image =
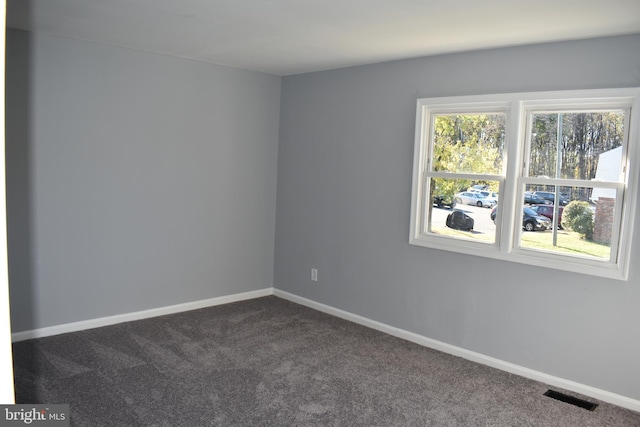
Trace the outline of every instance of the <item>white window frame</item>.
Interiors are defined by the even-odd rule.
[[[514,262],[627,281],[640,175],[640,88],[605,89],[522,93],[417,99],[410,234],[409,244]],[[531,112],[552,109],[581,110],[586,108],[591,109],[623,108],[629,111],[625,125],[626,140],[623,145],[623,166],[626,172],[624,182],[614,184],[597,182],[598,186],[617,189],[616,208],[617,216],[612,233],[611,256],[609,260],[593,259],[527,249],[519,247],[521,228],[522,214],[521,209],[515,209],[522,205],[524,184],[531,181],[539,182],[540,178],[527,177],[528,160],[527,121]],[[500,208],[498,212],[496,236],[494,244],[454,238],[427,232],[430,195],[427,181],[430,177],[465,178],[465,174],[451,174],[428,171],[433,118],[435,114],[471,114],[483,112],[507,112],[505,146],[502,175],[480,175],[500,182]],[[549,179],[550,184],[585,186],[592,181]]]

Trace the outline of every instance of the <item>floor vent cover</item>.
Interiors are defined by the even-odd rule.
[[[558,392],[550,390],[547,390],[544,395],[560,401],[574,405],[588,410],[593,411],[598,405],[581,399]]]

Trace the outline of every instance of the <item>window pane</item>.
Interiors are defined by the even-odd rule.
[[[546,177],[566,179],[581,179],[590,180],[596,177],[599,158],[615,153],[614,149],[619,149],[618,161],[621,157],[621,147],[624,135],[624,123],[625,115],[624,111],[602,112],[582,112],[578,113],[564,112],[532,114],[530,136],[529,177]],[[559,130],[563,138],[558,139]],[[617,175],[613,181],[619,181]]]
[[[561,203],[557,205],[551,203],[527,205],[523,208],[522,225],[523,231],[521,235],[520,247],[580,256],[596,257],[605,260],[610,259],[615,220],[619,213],[615,211],[616,190],[602,187],[559,187],[560,194],[569,194],[567,205]],[[551,186],[549,193],[555,194],[555,187]],[[559,227],[553,227],[555,218]]]
[[[476,182],[462,179],[432,178],[429,183],[432,196],[432,203],[429,209],[427,231],[434,234],[456,238],[467,239],[490,243],[494,243],[496,238],[496,228],[493,221],[495,212],[494,208],[498,202],[498,196],[499,181],[481,181]]]
[[[506,116],[502,114],[467,114],[463,115],[435,115],[434,120],[433,151],[433,163],[432,170],[460,173],[501,174],[502,170],[505,135],[505,126]]]

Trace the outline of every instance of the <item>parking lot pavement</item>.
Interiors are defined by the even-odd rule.
[[[458,204],[455,208],[456,210],[460,210],[474,219],[474,232],[479,233],[484,233],[494,235],[496,227],[490,217],[491,208],[485,208],[469,205],[464,205]],[[432,213],[432,224],[438,226],[446,226],[446,218],[453,210],[446,208],[439,208],[434,206]]]

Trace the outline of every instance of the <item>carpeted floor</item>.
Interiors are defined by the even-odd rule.
[[[640,426],[640,414],[587,398],[600,405],[592,412],[542,395],[549,386],[445,354],[271,296],[252,300],[68,334],[14,343],[14,356],[17,403],[70,403],[72,425],[83,426],[480,426]]]

